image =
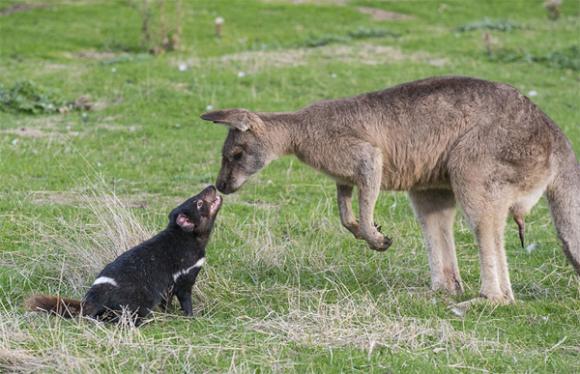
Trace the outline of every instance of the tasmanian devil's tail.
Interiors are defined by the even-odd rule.
[[[71,318],[77,316],[82,313],[82,305],[81,301],[63,298],[58,296],[34,295],[25,300],[25,305],[28,310],[35,311],[43,311],[61,316],[65,318]]]
[[[570,154],[561,163],[557,175],[547,189],[547,196],[555,225],[565,253],[579,275],[580,275],[580,166],[575,159],[573,151],[570,150]]]

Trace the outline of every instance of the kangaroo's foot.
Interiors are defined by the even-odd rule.
[[[480,296],[485,299],[494,304],[503,305],[511,304],[515,302],[515,300],[511,288],[508,293],[508,291],[494,291],[486,290],[482,289],[480,292]]]
[[[443,270],[443,278],[432,279],[432,284],[431,288],[435,291],[443,291],[448,293],[451,295],[458,295],[464,292],[461,279],[458,274],[453,272]]]

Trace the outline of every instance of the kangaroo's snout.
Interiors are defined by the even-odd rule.
[[[226,183],[224,181],[220,181],[216,183],[216,186],[219,191],[225,194],[227,194],[229,193],[226,188]]]
[[[218,181],[216,184],[218,191],[224,194],[230,194],[236,191],[237,191],[238,188],[233,188],[232,185],[224,181]]]

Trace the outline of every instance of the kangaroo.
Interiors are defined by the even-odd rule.
[[[202,115],[201,119],[230,126],[222,151],[222,163],[216,185],[221,192],[228,194],[237,191],[248,178],[282,155],[293,154],[305,163],[333,178],[336,182],[338,204],[342,225],[356,237],[365,240],[372,249],[382,251],[391,246],[391,240],[380,232],[373,219],[374,205],[381,190],[407,191],[425,238],[431,273],[432,288],[456,294],[463,292],[453,235],[456,201],[461,206],[477,240],[480,257],[481,296],[497,303],[509,303],[514,301],[504,246],[504,230],[508,216],[512,216],[518,224],[523,242],[523,219],[545,192],[563,249],[576,271],[580,275],[580,168],[570,143],[555,123],[525,96],[509,85],[466,77],[451,77],[428,78],[349,98],[320,101],[295,112],[267,113],[236,109],[212,111]],[[355,217],[350,203],[356,185],[359,195],[359,221]]]
[[[192,197],[170,212],[168,227],[152,238],[127,251],[105,267],[99,274],[82,301],[62,298],[58,296],[35,295],[26,300],[28,310],[49,312],[68,318],[79,315],[108,320],[116,320],[115,314],[122,309],[126,309],[135,314],[138,322],[156,307],[160,306],[164,309],[171,303],[173,296],[177,296],[184,314],[188,316],[192,316],[192,304],[191,295],[192,287],[201,268],[205,261],[205,248],[209,238],[222,201],[213,186],[209,186],[197,195]]]

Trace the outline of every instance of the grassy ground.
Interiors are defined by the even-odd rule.
[[[208,251],[208,263],[196,284],[194,319],[158,314],[150,324],[138,329],[81,321],[66,321],[25,312],[21,303],[29,293],[42,292],[81,297],[101,265],[143,235],[161,229],[172,206],[214,181],[220,164],[220,148],[227,129],[197,119],[206,108],[241,107],[266,111],[293,110],[319,99],[347,96],[433,75],[461,74],[510,83],[528,95],[559,124],[580,154],[580,41],[580,2],[564,0],[561,19],[550,22],[540,0],[486,1],[262,1],[186,1],[183,7],[183,51],[153,57],[140,50],[140,16],[132,1],[27,1],[28,6],[13,7],[23,2],[10,0],[0,3],[0,83],[6,91],[22,80],[35,83],[33,90],[50,90],[45,102],[72,101],[88,94],[96,109],[65,114],[25,114],[25,104],[14,104],[0,113],[0,370],[43,371],[263,372],[278,371],[321,372],[575,372],[580,361],[580,283],[561,252],[544,200],[527,220],[529,251],[521,250],[514,225],[509,224],[506,243],[517,304],[500,307],[479,304],[462,317],[449,312],[448,305],[477,296],[479,284],[478,252],[467,226],[458,218],[456,233],[459,260],[467,294],[454,299],[429,291],[429,270],[420,232],[404,194],[382,193],[375,218],[396,242],[388,253],[374,253],[340,227],[333,183],[290,157],[275,162],[235,195],[227,197]],[[225,19],[223,39],[215,39],[212,22],[218,15]]]

